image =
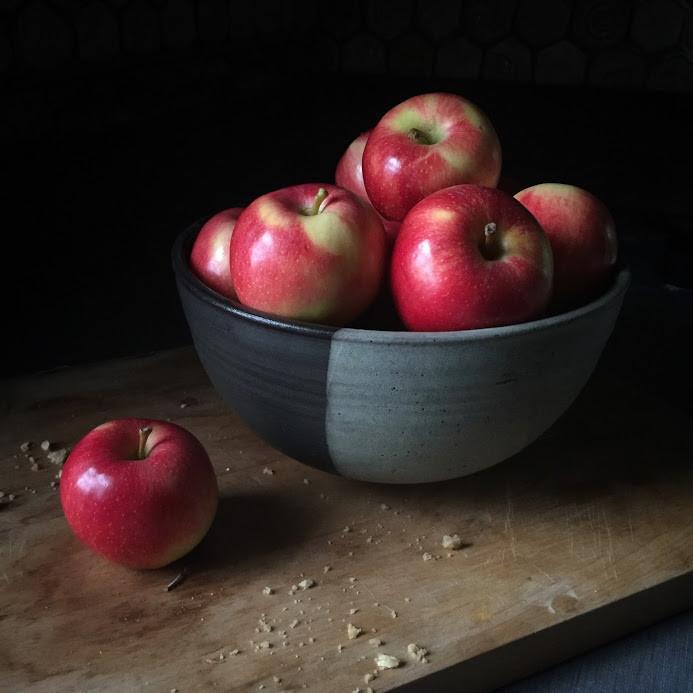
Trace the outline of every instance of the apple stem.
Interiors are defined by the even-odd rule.
[[[313,216],[318,214],[321,206],[323,202],[329,194],[326,189],[321,187],[318,190],[313,201],[312,205],[305,210],[306,215]]]
[[[496,248],[496,236],[497,226],[495,222],[490,222],[485,225],[484,230],[484,246],[489,255],[493,255]]]
[[[144,426],[139,429],[138,459],[141,460],[145,458],[145,446],[148,438],[152,431],[153,430],[151,426]]]
[[[411,128],[409,131],[408,136],[415,142],[419,144],[429,145],[433,143],[429,135],[425,132],[417,128]]]

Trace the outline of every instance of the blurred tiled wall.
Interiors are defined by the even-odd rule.
[[[441,79],[460,82],[487,81],[693,92],[693,8],[689,0],[326,0],[253,0],[244,3],[231,0],[0,0],[0,81],[10,88],[11,99],[1,116],[2,136],[24,136],[61,125],[61,120],[89,122],[128,116],[117,92],[134,81],[151,107],[171,108],[170,99],[183,82],[190,88],[212,88],[230,78],[238,89],[252,90],[277,73],[333,72]],[[66,104],[85,103],[86,112],[74,113]]]

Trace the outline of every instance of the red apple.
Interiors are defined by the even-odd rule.
[[[382,225],[376,213],[366,202],[347,190],[331,185],[305,184],[285,188],[262,196],[251,203],[239,217],[232,239],[231,250],[231,273],[239,300],[250,308],[292,319],[340,325],[356,317],[372,302],[381,284],[385,259],[385,237]]]
[[[369,130],[359,135],[349,146],[338,162],[335,174],[335,181],[337,185],[350,191],[371,204],[364,186],[362,164],[363,152],[371,131]],[[395,221],[391,221],[381,216],[381,220],[388,240],[392,243],[396,237],[401,223]]]
[[[416,96],[405,101],[386,113],[370,134],[363,155],[363,177],[368,197],[377,211],[387,219],[401,220],[414,205],[431,193],[456,184],[469,183],[490,186],[496,186],[501,170],[501,150],[499,140],[491,123],[478,107],[459,96],[443,93],[433,93]]]
[[[408,328],[415,331],[439,331],[473,329],[518,323],[538,317],[544,309],[550,296],[552,275],[552,257],[549,243],[536,220],[513,198],[500,190],[473,185],[458,185],[433,193],[415,206],[405,218],[393,251],[391,271],[393,293],[399,314]]]
[[[208,286],[220,294],[228,298],[235,298],[235,293],[231,277],[229,252],[231,239],[236,221],[243,208],[229,208],[214,215],[203,225],[196,238],[190,257],[190,265],[196,276]]]
[[[554,282],[552,304],[555,309],[565,309],[590,300],[603,290],[614,269],[617,257],[617,241],[613,218],[604,204],[592,194],[578,187],[564,184],[547,183],[533,186],[518,192],[515,196],[535,217],[548,237],[552,248],[554,260]]]
[[[62,473],[60,488],[62,507],[68,523],[78,538],[94,551],[117,563],[134,568],[155,568],[163,566],[185,555],[201,541],[211,525],[217,508],[218,490],[215,473],[203,446],[192,434],[175,424],[154,420],[129,418],[110,421],[95,428],[79,441],[67,459]]]

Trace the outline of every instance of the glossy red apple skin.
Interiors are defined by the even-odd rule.
[[[468,183],[495,187],[501,168],[501,150],[499,140],[491,122],[477,106],[457,95],[442,93],[432,93],[413,97],[403,102],[385,114],[370,134],[363,153],[363,178],[368,197],[378,212],[387,219],[402,220],[414,205],[433,192],[453,185]]]
[[[231,208],[222,211],[211,217],[203,226],[199,232],[193,245],[190,258],[190,266],[197,277],[216,292],[232,300],[236,297],[230,273],[230,243],[235,224],[243,208]]]
[[[370,205],[348,190],[327,184],[305,184],[285,188],[262,196],[250,204],[240,216],[233,234],[231,249],[231,264],[232,276],[239,300],[248,307],[289,319],[335,325],[345,324],[365,310],[377,294],[382,282],[385,262],[385,236],[382,223]],[[310,208],[320,187],[328,193],[317,214],[307,215],[301,211]]]
[[[415,206],[405,218],[394,248],[391,267],[392,288],[397,309],[407,328],[413,331],[449,331],[491,327],[524,322],[541,316],[550,297],[552,274],[552,258],[548,240],[536,221],[515,199],[500,190],[473,185],[459,185],[433,193]],[[496,250],[487,257],[483,254],[486,224],[494,223]]]
[[[337,185],[352,192],[371,204],[364,185],[362,164],[363,154],[371,129],[359,135],[349,146],[338,162],[335,174],[335,181]],[[386,238],[390,244],[394,243],[401,222],[389,220],[381,216]]]
[[[564,310],[588,302],[604,290],[614,271],[617,259],[618,246],[613,217],[603,203],[591,193],[576,186],[552,183],[534,185],[519,192],[515,196],[535,217],[548,237],[552,248],[554,260],[554,289],[551,303],[554,310]]]
[[[215,474],[206,451],[192,434],[175,424],[154,420],[129,418],[110,421],[95,428],[79,441],[68,457],[61,476],[60,493],[64,514],[75,535],[90,548],[113,562],[133,568],[148,569],[161,567],[185,555],[201,541],[212,523],[218,503],[218,488]],[[147,440],[144,459],[137,459],[139,428],[151,425],[152,431]]]

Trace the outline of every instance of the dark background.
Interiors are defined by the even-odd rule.
[[[335,1],[115,0],[0,0],[0,140],[2,168],[5,343],[9,348],[0,374],[14,374],[160,349],[189,341],[170,270],[169,249],[176,234],[194,219],[284,185],[308,181],[332,181],[336,161],[355,134],[372,126],[389,107],[418,92],[441,89],[458,92],[481,104],[495,123],[504,149],[504,171],[522,186],[547,181],[571,182],[588,188],[604,199],[615,215],[624,257],[634,268],[638,285],[671,292],[665,304],[680,302],[692,286],[693,70],[693,8],[683,0],[628,2],[624,0]]]

